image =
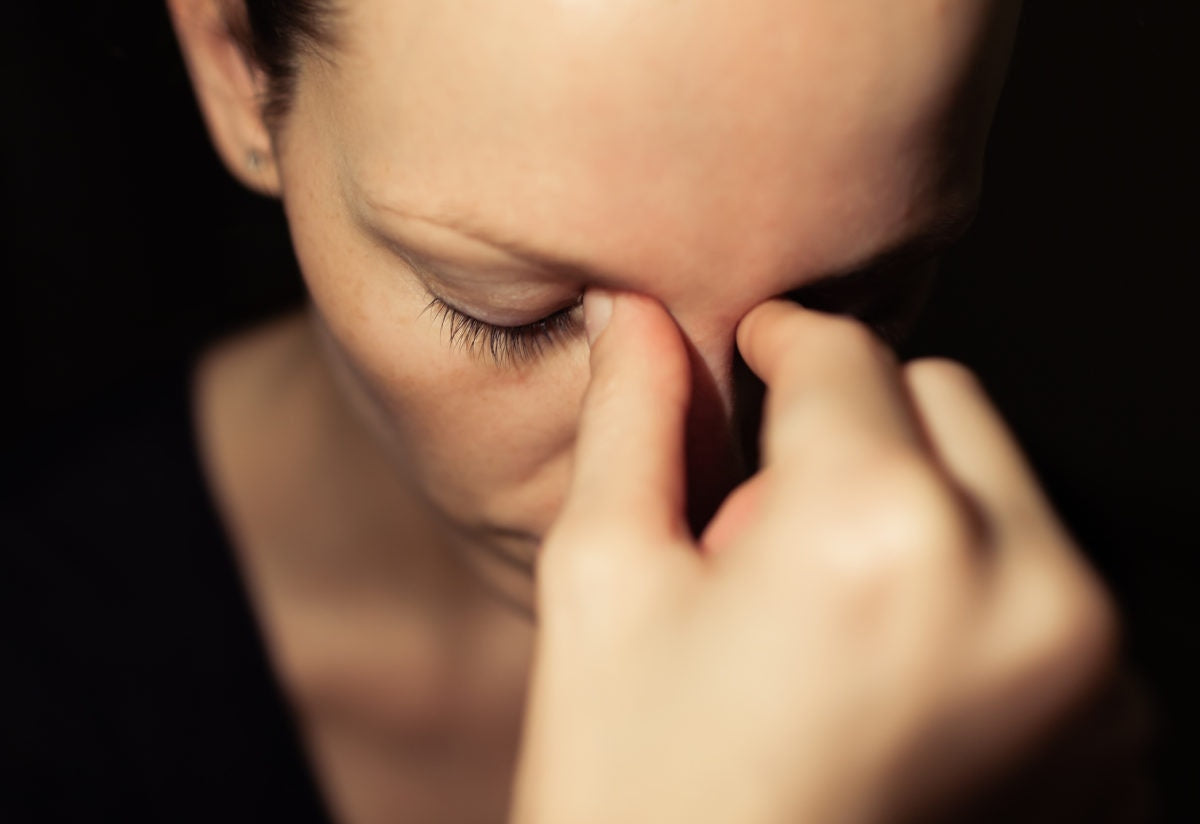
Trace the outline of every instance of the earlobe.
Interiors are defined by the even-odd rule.
[[[212,142],[227,169],[244,185],[263,194],[274,196],[279,194],[279,179],[272,139],[263,116],[261,103],[265,86],[265,76],[251,62],[228,26],[229,0],[167,0],[171,17],[193,87]]]

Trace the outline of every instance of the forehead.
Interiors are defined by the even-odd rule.
[[[612,272],[685,270],[701,263],[749,271],[835,268],[941,218],[961,194],[937,162],[938,85],[961,45],[945,15],[895,14],[880,25],[863,25],[863,10],[897,5],[877,2],[592,2],[401,2],[358,0],[344,10],[339,52],[315,94],[331,126],[344,178],[356,193],[371,202],[517,240],[536,239],[540,245]]]

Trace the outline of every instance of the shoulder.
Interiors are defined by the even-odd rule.
[[[286,393],[308,372],[316,348],[311,324],[305,314],[295,313],[280,317],[224,339],[204,353],[197,361],[194,378],[194,394],[200,416],[206,413],[206,405],[230,401],[243,412],[248,412],[276,401],[281,393]]]
[[[257,486],[270,485],[272,474],[279,475],[276,464],[302,444],[291,443],[282,448],[278,440],[297,424],[297,415],[312,405],[305,399],[318,356],[312,327],[305,315],[289,315],[226,339],[206,353],[196,364],[193,389],[195,426],[198,448],[215,495],[232,517],[240,499]]]

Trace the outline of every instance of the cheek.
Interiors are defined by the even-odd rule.
[[[297,255],[313,301],[327,329],[350,390],[398,467],[445,514],[467,525],[490,524],[540,534],[549,525],[566,489],[580,401],[587,381],[586,344],[579,340],[551,350],[522,369],[504,368],[451,347],[437,320],[422,311],[428,300],[418,283],[400,265],[387,265],[349,229],[338,231],[339,216],[293,204],[288,209]]]
[[[437,368],[438,360],[398,362],[379,390],[386,406],[386,418],[393,428],[404,455],[405,467],[440,508],[463,521],[478,521],[541,534],[557,510],[568,481],[580,400],[586,378],[586,363],[565,352],[537,365],[521,380],[498,374],[487,365]],[[467,358],[454,353],[441,357],[442,364]]]

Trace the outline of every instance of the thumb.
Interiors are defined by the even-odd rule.
[[[688,532],[684,514],[684,426],[690,390],[690,375],[686,351],[680,332],[666,310],[655,299],[632,293],[592,289],[585,295],[584,310],[590,345],[591,378],[583,402],[576,444],[573,483],[560,521],[589,533],[619,534],[622,538],[674,543]],[[635,542],[620,539],[622,545]]]

